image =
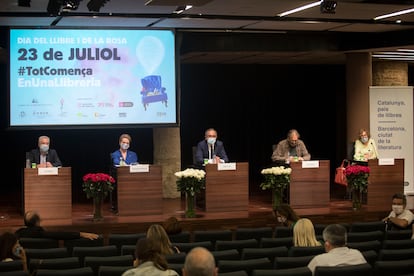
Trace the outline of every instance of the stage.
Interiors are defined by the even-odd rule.
[[[251,227],[276,226],[276,221],[272,213],[270,196],[265,192],[258,195],[249,195],[248,212],[205,212],[197,208],[196,218],[184,218],[185,198],[162,199],[162,215],[120,216],[111,211],[108,198],[104,203],[103,212],[104,218],[100,221],[93,221],[93,208],[92,201],[88,203],[72,203],[72,219],[56,220],[42,220],[41,224],[48,230],[77,231],[94,232],[106,237],[111,233],[140,233],[145,232],[149,225],[155,223],[161,223],[169,217],[174,216],[180,220],[185,231],[216,229],[228,229],[232,230],[243,227]],[[299,216],[310,218],[316,224],[347,223],[379,220],[387,215],[389,211],[384,211],[384,205],[381,209],[368,208],[366,204],[358,211],[353,210],[351,200],[344,198],[344,194],[333,194],[327,207],[319,208],[305,208],[295,209]],[[13,205],[7,198],[2,198],[0,202],[0,231],[14,231],[23,225],[23,217],[20,206]],[[408,208],[413,210],[413,196],[408,196]],[[389,207],[391,210],[391,197]]]

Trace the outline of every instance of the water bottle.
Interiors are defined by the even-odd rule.
[[[125,166],[125,163],[122,157],[120,157],[120,166]]]
[[[26,168],[31,168],[31,163],[30,159],[26,159]]]

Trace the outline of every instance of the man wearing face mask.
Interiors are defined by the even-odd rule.
[[[406,209],[407,200],[404,194],[397,193],[393,195],[392,200],[392,210],[388,216],[382,220],[387,224],[387,230],[396,230],[409,229],[414,219],[414,214],[410,210]]]
[[[38,148],[34,149],[30,151],[26,159],[30,159],[30,164],[36,163],[37,168],[56,167],[61,167],[62,163],[58,156],[56,150],[50,148],[50,138],[47,136],[40,136],[38,139]]]
[[[299,139],[300,135],[296,129],[292,129],[288,131],[287,138],[279,142],[273,152],[271,158],[273,162],[290,164],[290,162],[294,162],[306,160],[310,160],[311,156],[306,147],[303,141]]]
[[[195,157],[196,165],[202,165],[208,163],[225,163],[229,161],[224,146],[223,142],[217,139],[217,132],[214,128],[210,128],[205,131],[205,139],[199,142],[197,146]]]
[[[130,135],[128,134],[122,134],[119,138],[119,149],[115,151],[111,154],[112,162],[114,166],[119,166],[130,165],[136,163],[138,163],[138,158],[136,153],[130,150],[129,151],[130,144],[132,140]]]
[[[377,159],[378,157],[378,153],[375,141],[371,138],[369,133],[368,130],[364,129],[360,129],[359,134],[359,139],[355,140],[354,145],[354,149],[353,160],[356,161],[363,162],[367,162],[372,159]]]

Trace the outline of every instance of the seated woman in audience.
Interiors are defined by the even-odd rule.
[[[293,244],[294,246],[303,247],[307,247],[322,246],[321,242],[316,239],[315,231],[314,226],[311,220],[307,218],[302,218],[298,220],[294,226],[293,231]]]
[[[164,255],[167,255],[176,253],[180,253],[180,250],[175,246],[173,246],[170,240],[168,235],[165,230],[163,226],[159,224],[152,224],[148,229],[146,235],[148,239],[154,240],[155,245],[159,247],[160,249],[160,253]]]
[[[20,245],[16,235],[14,233],[8,232],[4,232],[0,237],[0,261],[5,262],[17,260],[22,260],[22,265],[23,265],[22,269],[25,271],[29,271],[27,269],[27,263],[26,254],[24,248]]]
[[[289,204],[282,204],[278,206],[273,210],[273,215],[277,218],[277,222],[282,225],[285,226],[289,227],[293,227],[295,223],[299,220],[299,216],[296,213],[290,206]]]
[[[122,276],[137,276],[141,275],[146,276],[152,275],[163,276],[178,276],[179,274],[175,271],[171,269],[168,269],[168,264],[166,260],[164,255],[159,251],[159,247],[154,244],[154,239],[142,238],[137,241],[135,254],[136,256],[136,267],[128,270],[123,273]]]

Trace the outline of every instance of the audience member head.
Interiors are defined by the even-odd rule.
[[[291,147],[296,147],[298,141],[300,137],[300,135],[296,129],[292,129],[288,131],[287,138],[288,142]]]
[[[142,238],[137,241],[136,246],[135,254],[137,261],[138,266],[145,262],[152,261],[155,267],[159,269],[164,271],[168,269],[168,264],[164,256],[160,253],[159,248],[155,245],[153,240],[151,239],[146,238]]]
[[[339,224],[329,224],[331,225],[326,226],[322,233],[323,235],[324,244],[326,252],[329,252],[332,248],[342,247],[346,246],[347,240],[347,231],[345,227],[343,225]]]
[[[20,246],[16,235],[10,232],[4,232],[0,237],[0,262],[5,260],[9,260],[20,259],[20,252],[18,252],[18,248],[22,248]]]
[[[184,266],[182,270],[182,276],[214,276],[218,275],[218,270],[216,266],[214,258],[210,251],[205,248],[201,247],[195,247],[186,255]]]
[[[278,222],[283,224],[285,226],[292,226],[299,220],[299,216],[296,213],[290,206],[289,204],[282,204],[278,206],[273,210],[274,217],[275,216],[276,217]]]
[[[314,226],[311,220],[307,218],[300,218],[295,224],[293,230],[293,240],[294,246],[305,247],[317,246],[321,246],[321,244],[316,238]]]
[[[169,217],[163,224],[163,226],[165,230],[168,235],[173,235],[178,234],[182,232],[182,227],[179,221],[176,217],[172,216],[173,217]]]
[[[406,208],[407,200],[405,195],[401,193],[397,193],[393,195],[392,200],[392,211],[394,211],[396,215],[400,215],[404,210]]]
[[[149,239],[153,241],[154,246],[158,247],[161,254],[165,255],[174,253],[171,241],[163,226],[159,224],[151,224],[147,230],[146,237]]]
[[[27,211],[24,216],[24,222],[25,226],[30,227],[40,226],[40,217],[38,213],[34,211]]]

